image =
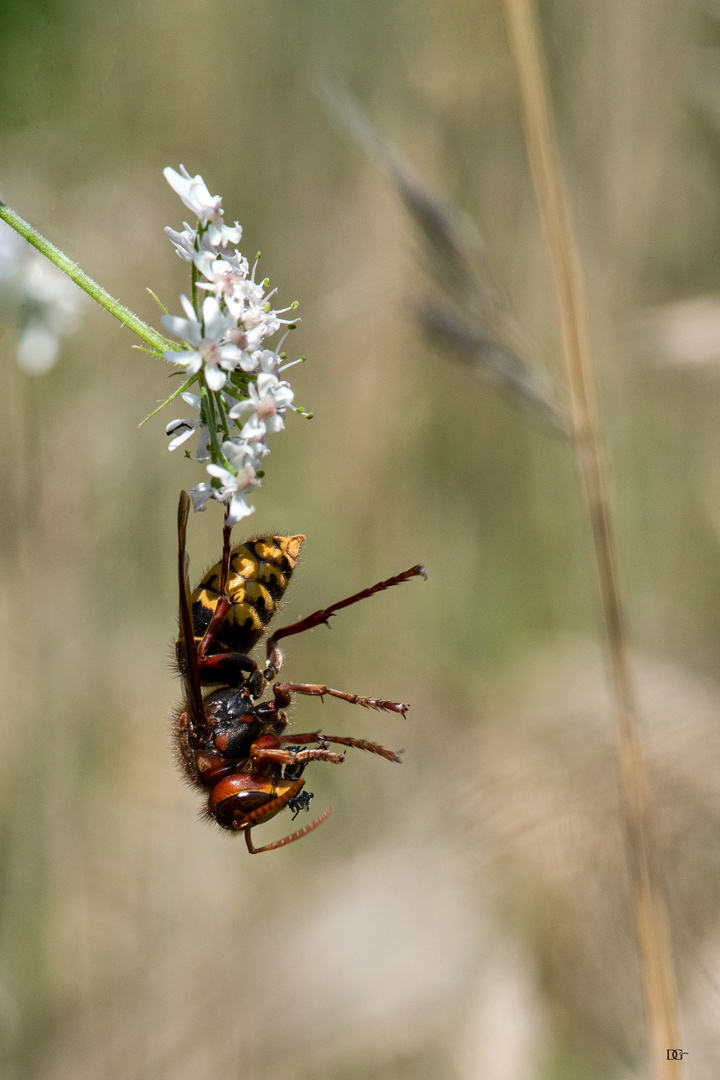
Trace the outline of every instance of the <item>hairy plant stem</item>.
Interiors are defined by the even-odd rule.
[[[564,364],[570,399],[574,445],[589,515],[616,711],[620,778],[635,921],[642,972],[650,1044],[657,1080],[677,1080],[681,1074],[681,1062],[667,1060],[667,1049],[680,1047],[677,1014],[677,996],[669,922],[656,862],[651,822],[652,799],[640,741],[638,711],[619,583],[608,490],[608,478],[600,431],[583,279],[568,210],[545,85],[530,0],[505,0],[510,39],[518,75],[527,149],[554,280],[561,327]]]
[[[127,308],[82,270],[58,248],[6,204],[0,202],[0,217],[27,241],[57,266],[81,288],[97,302],[150,346],[153,354],[160,355],[165,351],[182,349],[182,345],[167,339],[156,331]]]

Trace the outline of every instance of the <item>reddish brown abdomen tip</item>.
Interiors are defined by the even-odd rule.
[[[281,546],[287,556],[293,563],[297,560],[300,550],[302,544],[305,539],[305,535],[299,534],[294,536],[281,538]]]

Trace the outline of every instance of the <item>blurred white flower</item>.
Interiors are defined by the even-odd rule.
[[[29,323],[21,335],[17,347],[17,357],[19,366],[25,373],[33,375],[41,375],[46,373],[55,365],[59,352],[60,342],[59,335],[41,323]]]
[[[66,276],[23,240],[7,225],[0,222],[0,317],[20,325],[20,335],[17,347],[17,359],[22,370],[31,375],[42,375],[53,367],[59,354],[62,338],[76,330],[82,294]]]
[[[4,286],[7,281],[11,280],[17,275],[22,253],[26,246],[25,241],[9,226],[4,222],[0,222],[0,287]]]
[[[35,318],[41,319],[59,335],[67,335],[76,328],[79,305],[82,300],[82,295],[75,284],[43,256],[33,251],[23,267],[20,277],[23,286],[25,302]]]
[[[708,367],[717,369],[720,358],[720,297],[708,295],[675,301],[640,313],[635,318],[633,328],[638,351],[653,362],[687,369]]]

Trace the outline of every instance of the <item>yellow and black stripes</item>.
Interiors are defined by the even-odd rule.
[[[301,545],[305,536],[266,536],[257,538],[232,549],[230,556],[227,592],[232,605],[220,628],[211,651],[216,653],[228,651],[247,654],[259,640],[276,611],[296,565]],[[222,564],[217,562],[205,575],[191,595],[194,637],[199,646],[218,603]]]

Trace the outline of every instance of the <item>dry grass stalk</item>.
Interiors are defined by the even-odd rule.
[[[570,398],[574,443],[589,513],[617,715],[620,771],[636,927],[643,977],[650,1040],[657,1079],[674,1080],[682,1075],[680,1061],[667,1061],[667,1049],[680,1046],[677,1016],[677,996],[668,915],[655,864],[651,824],[652,802],[639,736],[639,720],[616,566],[616,557],[609,503],[607,474],[600,434],[583,280],[567,207],[550,113],[548,107],[530,0],[505,0],[511,43],[517,68],[528,153],[554,278],[561,325],[564,363]]]

